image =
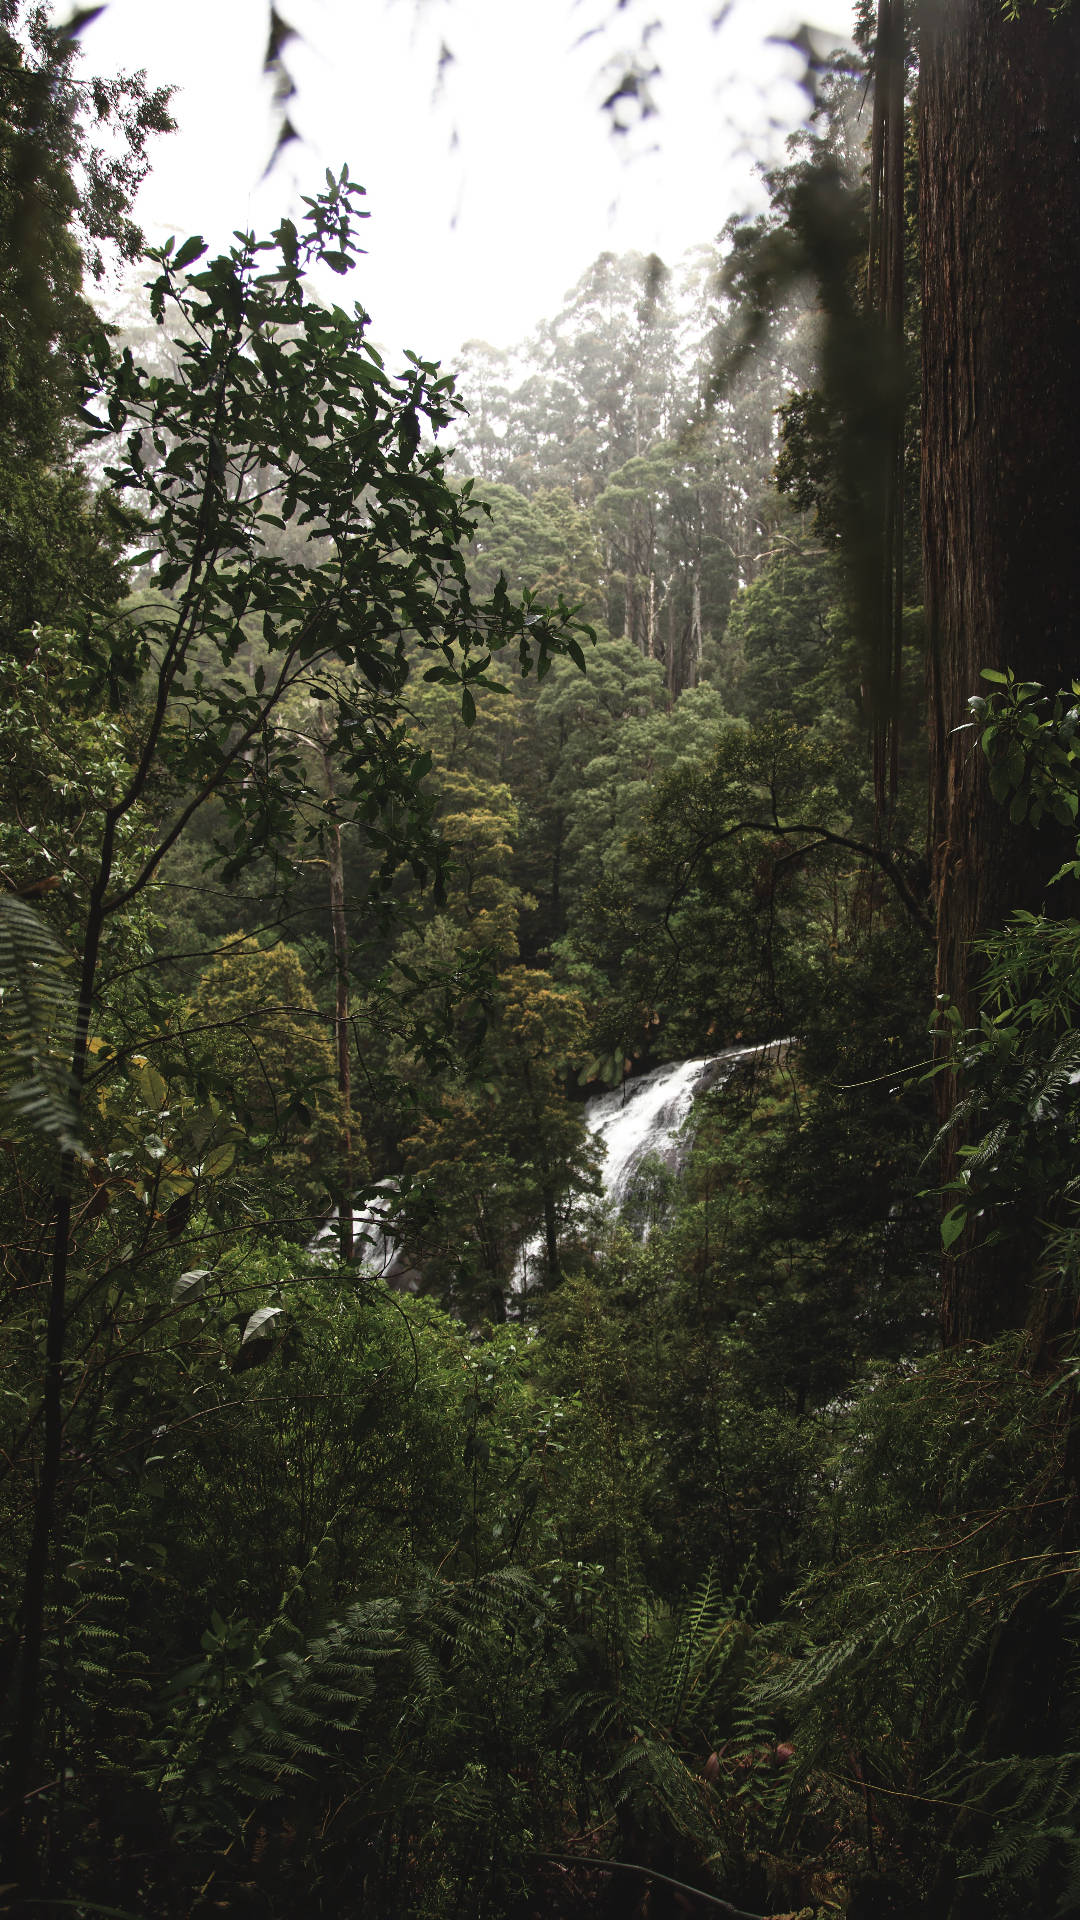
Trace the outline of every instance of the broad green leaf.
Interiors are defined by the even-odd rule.
[[[961,1236],[967,1223],[967,1208],[961,1205],[953,1208],[943,1218],[941,1224],[941,1238],[943,1249],[947,1252]]]
[[[207,251],[207,246],[201,235],[193,235],[186,240],[172,261],[172,265],[178,270],[183,269],[192,264]]]
[[[285,1311],[280,1307],[262,1307],[254,1311],[248,1319],[242,1336],[241,1345],[246,1345],[250,1340],[270,1337],[273,1331],[273,1322]]]
[[[205,1291],[207,1281],[211,1276],[211,1269],[194,1269],[184,1273],[173,1283],[172,1298],[174,1302],[191,1302],[200,1298]]]
[[[166,1104],[168,1097],[167,1083],[159,1072],[147,1063],[137,1060],[131,1077],[140,1096],[148,1108],[159,1112]]]
[[[234,1144],[228,1143],[215,1148],[205,1157],[200,1171],[205,1178],[214,1179],[229,1170],[234,1162],[236,1149]]]
[[[1026,764],[1026,756],[1024,750],[1018,743],[1014,743],[1010,747],[1005,757],[1005,767],[1006,777],[1009,785],[1014,788],[1018,787],[1023,780]]]

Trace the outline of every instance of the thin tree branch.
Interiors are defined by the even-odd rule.
[[[935,941],[936,932],[933,920],[900,869],[884,849],[811,823],[796,822],[784,825],[776,819],[769,821],[751,819],[736,822],[720,833],[711,836],[699,845],[699,856],[743,832],[752,831],[783,838],[796,833],[814,836],[813,843],[797,851],[805,854],[814,850],[815,845],[833,845],[847,849],[875,863],[891,884],[914,922],[929,941]],[[692,866],[686,880],[671,898],[670,910],[690,885]]]
[[[649,1867],[627,1862],[605,1860],[579,1855],[536,1852],[534,1858],[554,1863],[582,1867],[601,1872],[635,1874],[671,1887],[701,1904],[728,1916],[728,1920],[769,1920],[769,1916],[749,1913],[720,1898]]]

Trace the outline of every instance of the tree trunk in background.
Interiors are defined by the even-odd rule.
[[[1071,910],[1062,887],[1046,898],[1046,883],[1064,857],[1062,836],[1014,828],[989,795],[984,762],[970,732],[959,733],[982,667],[1005,667],[1056,690],[1080,667],[1080,467],[1076,439],[1080,410],[1080,116],[1080,7],[1053,21],[1044,3],[1008,22],[998,0],[923,0],[919,125],[923,306],[923,533],[929,661],[932,883],[938,923],[938,992],[955,1002],[969,1025],[979,970],[970,942],[1004,921],[1012,908]],[[967,1250],[948,1264],[942,1324],[948,1343],[983,1337],[1024,1319],[1028,1281],[1015,1249]],[[945,1112],[954,1094],[943,1075],[939,1083]],[[943,1177],[955,1173],[955,1144]]]
[[[701,563],[699,554],[695,560],[692,590],[690,624],[690,649],[688,687],[696,687],[699,683],[703,649],[703,633],[701,587]]]
[[[337,1083],[341,1101],[341,1145],[339,1223],[339,1247],[342,1263],[350,1263],[354,1254],[354,1198],[355,1176],[352,1111],[351,1106],[350,1009],[348,941],[344,899],[344,876],[340,824],[336,819],[330,823],[328,853],[331,911],[336,980],[335,1015],[335,1046],[337,1065]]]
[[[549,1285],[555,1282],[560,1276],[560,1267],[558,1251],[558,1228],[555,1193],[550,1180],[545,1182],[542,1192],[546,1265],[546,1280]]]
[[[349,944],[345,911],[344,874],[340,823],[335,813],[329,824],[327,853],[332,935],[336,979],[334,1032],[338,1087],[341,1103],[341,1155],[339,1169],[339,1253],[343,1264],[351,1261],[354,1254],[354,1198],[355,1176],[351,1099]],[[328,727],[320,711],[319,739],[328,798],[335,799],[335,780]]]

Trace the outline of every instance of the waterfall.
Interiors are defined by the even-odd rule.
[[[647,1156],[658,1156],[675,1171],[680,1157],[678,1133],[689,1113],[698,1085],[714,1062],[702,1059],[667,1064],[626,1082],[621,1088],[591,1098],[584,1109],[587,1128],[605,1147],[602,1171],[605,1197],[616,1209],[623,1203],[639,1166]]]
[[[780,1040],[761,1044],[728,1048],[708,1057],[666,1064],[625,1082],[618,1089],[589,1098],[584,1115],[588,1131],[605,1148],[601,1171],[605,1199],[617,1210],[624,1204],[639,1168],[648,1157],[657,1157],[678,1174],[687,1156],[690,1144],[680,1135],[695,1098],[710,1086],[724,1083],[741,1061],[774,1062],[789,1042]],[[523,1244],[516,1259],[511,1285],[515,1294],[529,1289],[544,1252],[543,1235],[536,1234]]]
[[[397,1188],[396,1180],[386,1179],[378,1183],[378,1191],[360,1200],[353,1213],[354,1263],[363,1273],[383,1278],[390,1284],[403,1285],[403,1263],[399,1246],[388,1230],[387,1220]],[[338,1224],[339,1214],[336,1207],[308,1246],[308,1253],[332,1261],[336,1258],[339,1241]]]
[[[791,1043],[786,1039],[728,1048],[705,1058],[669,1063],[627,1080],[620,1088],[591,1097],[584,1108],[585,1127],[603,1147],[602,1173],[604,1198],[617,1210],[625,1202],[639,1167],[649,1157],[659,1157],[675,1174],[680,1171],[690,1149],[682,1130],[695,1098],[712,1085],[723,1084],[741,1062],[774,1063]],[[419,1278],[386,1228],[397,1185],[392,1179],[379,1182],[379,1191],[363,1199],[354,1213],[354,1240],[367,1242],[356,1263],[363,1272],[379,1276],[396,1287],[415,1291]],[[543,1264],[544,1237],[538,1232],[520,1246],[511,1279],[511,1294],[522,1294],[534,1283]],[[313,1239],[308,1251],[333,1259],[337,1240],[336,1210]]]

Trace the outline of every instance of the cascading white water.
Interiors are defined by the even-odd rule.
[[[627,1081],[613,1091],[591,1097],[583,1112],[588,1130],[604,1147],[602,1173],[604,1197],[617,1209],[624,1204],[639,1168],[647,1158],[656,1157],[677,1173],[689,1149],[680,1134],[697,1094],[728,1079],[741,1060],[772,1061],[789,1042],[781,1041],[725,1049],[707,1058],[669,1063]],[[511,1282],[513,1292],[525,1292],[538,1276],[544,1250],[543,1235],[534,1235],[520,1247]]]
[[[624,1083],[621,1088],[589,1099],[584,1110],[587,1130],[603,1144],[605,1151],[602,1171],[605,1197],[617,1208],[624,1201],[636,1171],[647,1156],[658,1156],[674,1169],[678,1156],[677,1135],[690,1111],[696,1089],[711,1061],[696,1060],[667,1064]]]

